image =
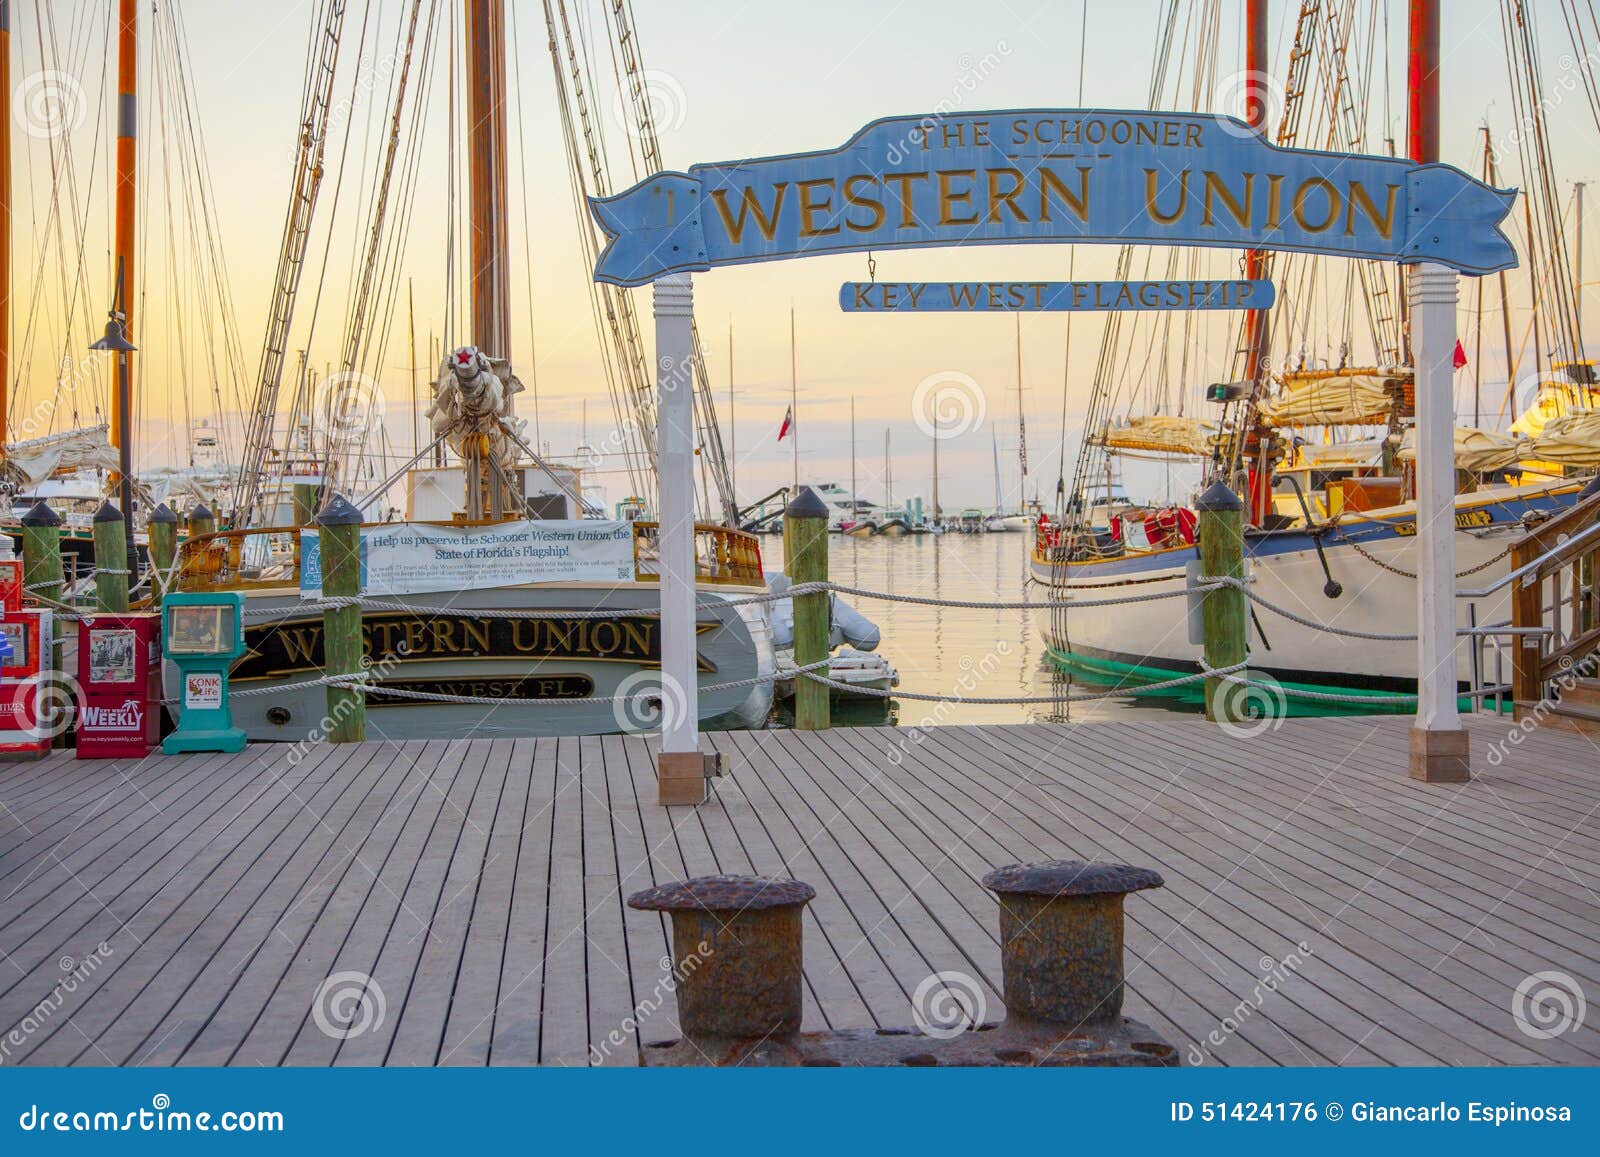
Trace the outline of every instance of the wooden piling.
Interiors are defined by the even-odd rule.
[[[335,495],[316,520],[318,529],[322,598],[358,598],[361,593],[360,511],[340,495]],[[324,608],[324,671],[327,676],[357,674],[363,670],[362,609],[357,605]],[[336,744],[365,741],[365,692],[360,687],[331,685],[326,686],[328,740]]]
[[[293,489],[293,515],[296,526],[303,527],[312,525],[315,517],[318,486],[314,483],[295,483]]]
[[[1196,502],[1202,577],[1245,578],[1243,559],[1242,504],[1238,496],[1222,482],[1213,483]],[[1228,586],[1202,593],[1202,613],[1205,662],[1212,668],[1226,668],[1245,661],[1248,656],[1247,633],[1248,616],[1247,599],[1242,588]],[[1205,682],[1206,717],[1213,722],[1234,722],[1248,717],[1248,688],[1219,676],[1208,676]]]
[[[104,501],[93,517],[93,536],[95,556],[96,609],[102,612],[125,613],[129,610],[129,575],[127,541],[124,514],[108,501]]]
[[[64,576],[61,552],[60,530],[63,518],[42,500],[21,517],[25,594],[59,601],[63,597]]]
[[[794,584],[828,581],[828,508],[810,487],[804,487],[786,508],[784,519],[786,573]],[[794,659],[798,668],[827,659],[830,649],[830,596],[824,592],[793,597],[794,639]],[[824,730],[830,727],[830,687],[800,674],[795,680],[796,728],[803,730]]]
[[[188,526],[189,536],[191,540],[198,536],[215,533],[217,527],[215,514],[203,503],[194,508],[188,515]]]
[[[151,514],[148,521],[149,557],[151,566],[150,589],[150,602],[152,607],[159,607],[166,592],[166,584],[174,579],[173,572],[177,549],[177,530],[178,516],[163,502]]]

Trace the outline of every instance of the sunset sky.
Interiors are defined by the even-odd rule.
[[[1079,0],[737,2],[637,0],[633,6],[667,166],[835,147],[872,118],[932,111],[1076,106],[1137,108],[1146,105],[1161,1],[1090,2],[1085,49]],[[936,374],[965,375],[980,388],[982,418],[942,449],[946,507],[993,504],[991,444],[997,438],[1014,502],[1017,413],[1014,324],[1011,317],[860,317],[839,312],[838,284],[867,278],[867,258],[857,255],[723,269],[696,277],[696,307],[729,442],[727,335],[733,326],[739,494],[752,499],[789,479],[789,449],[774,442],[789,399],[789,311],[796,315],[801,478],[849,480],[849,403],[855,403],[863,493],[880,498],[884,431],[893,432],[896,497],[929,492],[930,443],[910,409],[918,383]],[[195,94],[246,375],[214,389],[203,317],[171,277],[168,228],[182,232],[185,179],[161,128],[177,115],[153,88],[176,77],[164,28],[144,43],[141,119],[143,303],[133,325],[141,347],[140,460],[152,463],[187,459],[186,415],[225,423],[237,455],[240,398],[252,395],[289,184],[313,3],[162,0],[187,26],[188,82]],[[13,349],[24,352],[11,419],[34,414],[33,434],[70,425],[67,406],[49,415],[60,360],[97,336],[109,300],[109,114],[115,90],[104,0],[13,0],[12,67],[16,104],[47,67],[67,74],[48,81],[69,94],[70,150],[14,109]],[[613,423],[578,243],[541,3],[512,0],[516,52],[510,70],[514,358],[523,379],[539,388],[539,437],[560,457],[579,444],[583,400],[588,399],[588,442],[602,445]],[[338,357],[356,247],[385,113],[393,49],[409,0],[350,0],[338,90],[351,136],[338,215],[333,215],[334,162],[323,190],[291,346],[305,346],[319,281],[322,293],[309,360],[319,366]],[[419,359],[445,327],[446,50],[439,47],[400,292],[380,375],[394,450],[408,455],[412,434],[404,281],[414,283]],[[1512,123],[1498,0],[1450,0],[1444,16],[1444,158],[1478,172],[1483,119],[1504,130]],[[1075,445],[1104,318],[1075,317],[1065,427],[1062,422],[1066,315],[1023,315],[1023,369],[1034,491],[1053,494],[1063,435]],[[1590,176],[1597,130],[1574,73],[1557,3],[1536,0],[1563,193]],[[1073,260],[1067,246],[880,253],[878,280],[1065,278]],[[1404,0],[1364,0],[1346,6],[1388,28],[1387,65],[1371,64],[1373,136],[1387,98],[1387,133],[1404,142]],[[597,3],[568,0],[595,45],[596,113],[618,160],[625,136]],[[1203,106],[1239,114],[1240,4],[1229,0]],[[1213,320],[1204,368],[1190,367],[1189,390],[1224,372],[1231,346],[1223,321]],[[1273,72],[1281,76],[1298,1],[1272,4]],[[1071,268],[1077,278],[1108,276],[1115,249],[1081,247]],[[1505,392],[1501,341],[1485,339],[1485,393]],[[1159,492],[1166,479],[1150,466],[1131,488]],[[104,391],[95,384],[76,395],[83,421]],[[1461,328],[1470,333],[1474,290],[1463,280]],[[354,70],[365,18],[364,68],[379,79],[361,84]],[[1458,409],[1470,414],[1471,371],[1458,379]],[[1233,276],[1231,253],[1211,261],[1212,276]],[[1502,159],[1504,184],[1519,182],[1513,150]],[[51,217],[52,153],[62,219]],[[612,170],[618,190],[633,182],[625,162]],[[648,337],[649,292],[635,295]],[[459,19],[459,0],[440,0],[440,11]],[[607,476],[611,499],[621,498],[626,484]],[[1599,255],[1585,235],[1586,265]]]

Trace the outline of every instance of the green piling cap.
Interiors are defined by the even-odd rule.
[[[166,503],[161,503],[150,515],[148,521],[152,523],[174,524],[179,521],[178,517]]]
[[[194,508],[189,515],[190,522],[207,521],[215,521],[215,516],[209,508],[203,503]]]
[[[318,525],[329,526],[360,524],[363,520],[362,512],[341,495],[335,494],[315,520]]]
[[[62,516],[53,510],[42,498],[26,513],[20,519],[21,524],[26,527],[59,527],[63,521]]]
[[[785,518],[816,518],[827,519],[829,511],[826,505],[810,486],[800,488],[798,493],[785,509]]]
[[[123,515],[108,499],[97,509],[92,519],[93,523],[97,524],[123,521]]]
[[[1196,512],[1213,512],[1242,511],[1243,505],[1237,494],[1229,487],[1219,481],[1211,484],[1194,503]]]

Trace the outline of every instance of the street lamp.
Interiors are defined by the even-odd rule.
[[[138,348],[127,339],[125,332],[125,314],[114,308],[109,314],[104,336],[89,347],[91,351],[108,351],[116,354],[118,379],[116,402],[119,428],[122,433],[119,455],[119,500],[124,520],[130,589],[138,580],[138,561],[134,541],[131,472],[131,394],[129,354]]]

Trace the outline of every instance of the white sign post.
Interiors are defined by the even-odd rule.
[[[658,762],[658,802],[663,805],[698,804],[706,800],[705,757],[699,752],[694,520],[695,514],[693,439],[694,432],[692,338],[692,279],[688,273],[664,275],[653,283],[658,396],[659,551],[662,667],[661,720],[661,752]]]
[[[1409,742],[1410,777],[1428,782],[1468,782],[1470,775],[1468,736],[1459,717],[1457,701],[1454,418],[1453,359],[1456,337],[1457,274],[1452,270],[1429,262],[1410,267],[1408,281],[1415,369],[1417,451],[1416,466],[1418,570],[1418,707]]]

